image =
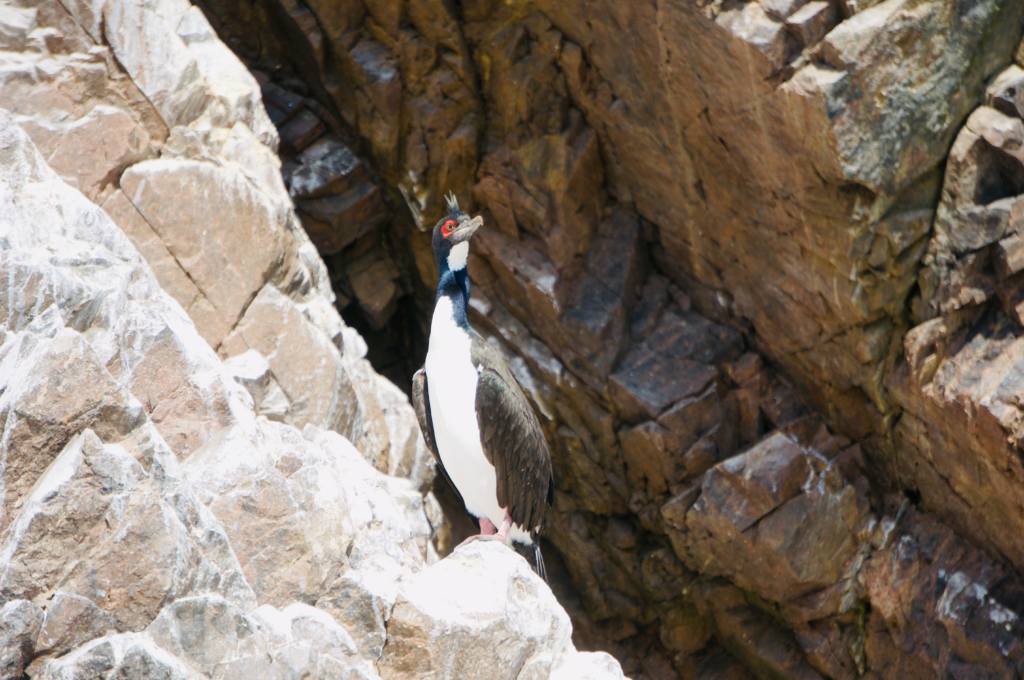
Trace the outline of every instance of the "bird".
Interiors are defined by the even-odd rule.
[[[547,506],[552,502],[554,489],[550,451],[536,414],[499,351],[482,338],[469,324],[470,279],[466,270],[471,236],[484,224],[481,215],[473,218],[459,209],[457,198],[451,192],[446,198],[447,215],[438,221],[431,235],[439,276],[424,365],[413,375],[412,400],[423,438],[443,475],[462,498],[467,511],[479,520],[480,534],[466,540],[500,540],[525,556],[540,577],[547,579],[539,542]]]

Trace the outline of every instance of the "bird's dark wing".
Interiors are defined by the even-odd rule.
[[[431,452],[437,463],[437,467],[442,473],[461,501],[463,500],[459,491],[450,478],[441,460],[436,443],[431,415],[425,368],[421,367],[413,376],[412,385],[412,400],[421,432],[427,447]]]
[[[538,420],[527,399],[499,353],[475,333],[472,345],[472,358],[479,375],[477,386],[476,407],[482,445],[485,454],[495,468],[498,502],[501,507],[506,507],[514,523],[533,533],[542,526],[546,507],[552,491],[552,470],[549,450]]]

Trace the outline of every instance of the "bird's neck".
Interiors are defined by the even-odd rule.
[[[465,267],[455,271],[443,265],[440,272],[435,303],[443,296],[451,299],[454,321],[463,329],[469,330],[468,313],[468,306],[470,295],[470,281]]]

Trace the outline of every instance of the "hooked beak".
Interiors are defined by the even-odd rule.
[[[452,243],[460,243],[466,241],[483,225],[483,217],[479,215],[473,218],[467,218],[460,222],[459,226],[455,229],[452,235]]]

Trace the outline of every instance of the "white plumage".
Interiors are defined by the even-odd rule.
[[[495,468],[487,461],[481,443],[476,407],[477,371],[471,359],[471,336],[455,322],[451,299],[442,295],[437,301],[432,319],[428,351],[425,364],[431,416],[437,449],[446,472],[462,496],[468,511],[478,518],[487,518],[497,527],[502,526],[506,510],[498,505]],[[509,535],[518,542],[533,544],[529,534],[514,524]]]
[[[449,267],[452,272],[458,271],[466,267],[469,251],[469,242],[465,241],[452,247],[447,258]]]

